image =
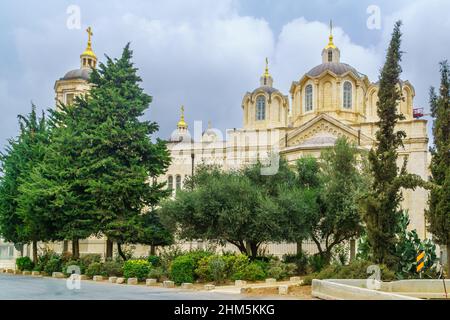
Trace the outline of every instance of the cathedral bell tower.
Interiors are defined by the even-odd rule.
[[[266,65],[264,74],[262,75],[260,79],[260,83],[261,87],[272,87],[273,85],[273,79],[269,72],[268,59],[267,57],[266,60]]]
[[[61,78],[55,82],[54,91],[55,89],[55,98],[57,106],[61,103],[68,105],[72,104],[76,96],[87,93],[91,88],[89,81],[90,74],[97,64],[97,57],[93,51],[92,46],[92,29],[90,26],[86,31],[88,34],[88,41],[86,49],[80,56],[80,60],[81,64],[79,69],[75,69],[68,72]]]
[[[330,32],[328,45],[323,49],[322,54],[322,63],[339,63],[340,61],[340,50],[334,44],[333,39],[333,35],[332,31],[333,31],[332,21],[330,21]]]
[[[91,27],[87,27],[89,28],[85,31],[88,33],[88,41],[87,46],[84,52],[80,55],[81,67],[82,68],[96,68],[97,60],[97,58],[95,54],[92,49],[92,40],[91,38],[93,35]]]

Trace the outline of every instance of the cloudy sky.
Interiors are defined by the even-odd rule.
[[[131,42],[136,65],[143,80],[143,88],[155,98],[146,116],[160,124],[159,137],[168,138],[178,121],[180,104],[185,104],[187,122],[193,127],[193,120],[212,121],[213,126],[222,130],[242,126],[241,103],[243,95],[257,87],[265,64],[264,59],[268,56],[275,87],[287,94],[292,81],[298,80],[307,71],[321,62],[321,50],[327,42],[329,20],[333,18],[335,43],[341,50],[341,61],[351,64],[373,81],[377,80],[394,22],[398,19],[403,19],[403,79],[411,81],[416,89],[415,107],[428,108],[428,88],[439,83],[438,62],[450,56],[450,21],[448,17],[450,1],[442,0],[351,1],[341,0],[229,0],[75,1],[44,1],[2,0],[0,4],[0,150],[9,138],[18,134],[17,115],[29,112],[31,100],[41,109],[54,107],[54,82],[68,71],[79,67],[79,54],[85,49],[87,25],[94,29],[93,47],[99,58],[104,60],[104,54],[117,58],[126,43]],[[81,14],[81,28],[67,28],[71,15],[67,10],[77,5]],[[372,21],[373,5],[380,10],[380,28],[368,28],[367,21]]]

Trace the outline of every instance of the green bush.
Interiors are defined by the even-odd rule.
[[[122,277],[123,275],[123,263],[121,262],[113,261],[109,260],[103,263],[103,269],[107,275],[107,276],[114,277],[112,276],[118,277]]]
[[[44,272],[50,275],[54,272],[62,272],[63,262],[60,256],[56,255],[55,255],[48,260],[43,269]]]
[[[160,281],[166,277],[166,273],[164,271],[162,267],[152,267],[149,272],[148,274],[148,278],[152,279],[156,279],[159,281]]]
[[[242,280],[253,281],[263,280],[266,278],[266,274],[264,271],[263,264],[256,261],[254,261],[245,266],[245,267],[241,274],[237,275],[236,274],[232,277],[234,278],[238,278]]]
[[[160,254],[160,266],[163,268],[164,272],[169,273],[171,263],[178,257],[184,254],[180,247],[176,246],[170,246],[172,247],[163,248]]]
[[[230,276],[231,280],[244,280],[244,277],[243,279],[245,268],[250,264],[248,256],[247,256],[243,254],[239,254],[235,256],[234,257],[233,264],[232,264],[230,272]]]
[[[202,258],[198,263],[198,265],[195,270],[195,274],[203,281],[213,281],[217,283],[221,283],[225,281],[229,275],[231,268],[233,264],[234,256],[227,256],[213,255]]]
[[[125,278],[138,278],[139,282],[145,280],[151,268],[151,264],[146,260],[129,260],[124,263],[123,268],[123,274]]]
[[[295,264],[291,263],[284,263],[278,260],[271,260],[268,265],[266,275],[267,273],[267,277],[274,278],[278,280],[284,279],[295,274],[297,267]]]
[[[214,255],[214,253],[209,251],[203,250],[191,250],[193,251],[189,251],[186,255],[193,259],[195,265],[197,265],[200,260],[206,257],[208,257]]]
[[[64,263],[62,268],[62,272],[67,275],[70,275],[68,271],[68,268],[71,266],[78,266],[80,269],[80,273],[85,275],[86,269],[81,263],[79,260],[70,260],[65,263]]]
[[[319,254],[314,254],[316,255],[309,256],[308,259],[308,264],[311,269],[312,272],[320,272],[325,266],[326,268],[327,263],[325,258]]]
[[[161,266],[161,258],[158,256],[154,255],[150,255],[147,259],[150,264],[154,267],[158,267]]]
[[[86,275],[91,278],[94,276],[108,276],[108,275],[105,271],[101,262],[92,262],[88,267],[86,271]]]
[[[80,257],[80,263],[87,269],[88,266],[95,262],[101,263],[102,259],[100,254],[87,254]]]
[[[372,262],[360,260],[355,260],[348,265],[334,264],[328,266],[318,273],[313,274],[309,275],[303,279],[303,285],[310,285],[313,279],[368,279],[371,274],[367,273],[367,269],[370,265],[374,265]],[[381,273],[381,280],[386,281],[392,281],[396,279],[395,272],[391,271],[384,265],[379,265]]]
[[[308,269],[308,257],[307,253],[303,252],[293,255],[285,255],[283,258],[283,262],[288,263],[294,263],[296,266],[296,274],[300,275],[304,275],[307,273]]]
[[[29,271],[33,270],[34,266],[34,264],[32,260],[28,257],[20,257],[16,259],[16,263],[18,270],[23,271]]]
[[[194,282],[196,265],[194,258],[189,254],[181,256],[176,258],[173,261],[170,268],[170,279],[177,284],[186,283],[190,283]]]
[[[36,271],[43,272],[48,262],[53,258],[59,258],[59,255],[57,254],[53,251],[48,249],[44,249],[41,255],[38,256],[38,260],[36,264],[33,269],[33,271]],[[61,270],[56,270],[59,271]]]

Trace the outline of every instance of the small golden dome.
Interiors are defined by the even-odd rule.
[[[188,126],[186,122],[185,123],[184,112],[184,106],[181,106],[181,116],[179,121],[177,125],[178,128],[182,128],[186,129]]]
[[[95,59],[93,67],[95,67],[95,63],[97,59],[96,55],[93,51],[92,46],[92,35],[93,35],[91,27],[87,27],[89,28],[85,31],[88,33],[88,41],[87,46],[85,50],[80,56],[81,58],[84,57],[92,58],[94,61]]]

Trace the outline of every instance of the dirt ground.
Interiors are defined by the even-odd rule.
[[[311,300],[313,299],[311,295],[311,286],[293,286],[289,291],[288,295],[286,295],[286,297],[299,299],[302,300]],[[251,292],[246,294],[247,295],[251,297],[252,296],[261,296],[274,295],[278,295],[278,288],[253,288]]]

